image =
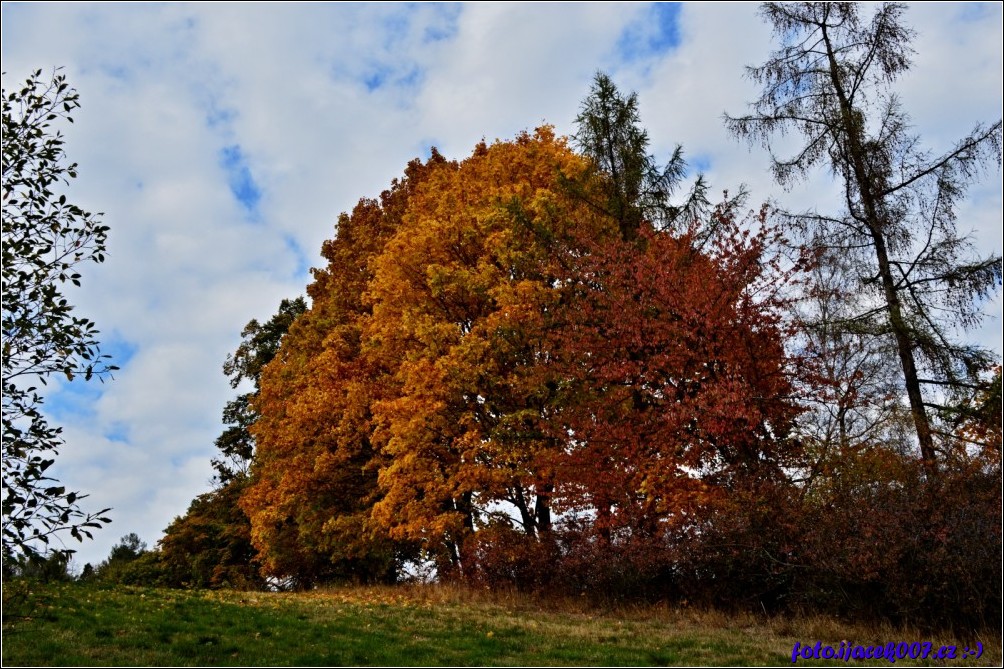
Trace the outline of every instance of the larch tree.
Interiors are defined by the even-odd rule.
[[[641,124],[637,94],[622,95],[608,74],[596,73],[589,95],[584,100],[576,120],[577,131],[574,137],[577,148],[592,161],[602,178],[603,186],[589,194],[580,191],[574,182],[567,184],[594,207],[617,220],[624,238],[632,238],[644,220],[660,229],[680,234],[690,227],[704,225],[703,234],[694,236],[696,242],[703,243],[714,232],[708,224],[711,220],[706,181],[699,174],[681,202],[672,201],[689,171],[681,145],[677,145],[666,164],[660,166],[655,157],[648,152],[650,142],[647,132]]]
[[[801,147],[788,157],[771,153],[775,180],[788,188],[820,164],[828,166],[841,185],[845,210],[832,213],[807,212],[794,217],[809,230],[808,236],[819,252],[842,255],[856,284],[859,310],[832,324],[847,331],[886,337],[894,346],[927,476],[938,476],[938,430],[928,409],[944,409],[937,399],[949,391],[983,387],[979,376],[991,366],[989,352],[955,339],[954,330],[974,326],[981,321],[980,302],[998,289],[1002,278],[1000,256],[976,257],[969,241],[956,230],[956,209],[968,186],[991,164],[1001,162],[1001,122],[979,125],[947,151],[936,154],[923,149],[891,84],[910,67],[912,31],[903,23],[904,5],[886,3],[871,10],[857,3],[764,3],[760,12],[772,25],[781,46],[764,65],[748,68],[748,75],[764,88],[748,115],[726,118],[726,126],[738,137],[772,150],[775,138],[794,132],[804,138]]]

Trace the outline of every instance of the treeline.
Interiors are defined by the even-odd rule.
[[[937,625],[982,625],[1001,616],[1001,373],[995,356],[951,334],[979,322],[979,301],[1000,289],[1000,257],[977,259],[954,228],[954,206],[979,168],[1000,156],[1000,124],[981,126],[942,157],[919,152],[888,84],[905,68],[910,34],[896,5],[882,5],[868,22],[855,4],[764,6],[764,14],[791,43],[754,74],[766,91],[749,116],[728,120],[736,135],[764,141],[786,127],[804,136],[806,148],[774,165],[781,185],[823,162],[841,182],[847,211],[829,215],[746,209],[745,197],[710,203],[703,178],[685,187],[687,168],[679,150],[662,166],[650,154],[634,96],[622,96],[607,76],[598,74],[570,142],[544,127],[510,141],[482,142],[461,162],[438,154],[413,162],[379,199],[365,199],[340,218],[304,300],[286,301],[268,323],[251,322],[225,370],[235,385],[250,380],[255,389],[228,404],[216,467],[219,485],[170,526],[156,553],[160,583],[198,587],[308,587],[336,581],[396,582],[423,564],[439,579],[608,598],[653,598],[761,610],[811,610]]]

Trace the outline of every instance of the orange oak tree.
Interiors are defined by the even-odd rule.
[[[314,281],[307,289],[313,304],[290,328],[275,359],[264,369],[255,407],[260,417],[252,428],[257,448],[251,483],[240,502],[252,523],[252,538],[265,574],[292,580],[294,584],[305,585],[330,578],[393,579],[395,546],[369,524],[369,511],[377,491],[374,452],[370,439],[370,404],[380,392],[383,370],[373,366],[371,358],[362,354],[362,323],[371,309],[362,297],[371,277],[370,264],[399,226],[411,194],[420,183],[447,164],[435,151],[427,162],[413,161],[399,180],[377,200],[362,199],[350,215],[340,216],[336,237],[323,245],[322,252],[329,266],[313,270]]]
[[[590,164],[544,127],[533,135],[522,134],[514,141],[478,145],[469,159],[434,174],[416,190],[402,225],[373,265],[375,272],[368,295],[374,310],[365,332],[373,352],[386,368],[394,367],[391,393],[374,405],[375,428],[373,437],[386,461],[378,476],[382,497],[374,506],[373,518],[397,538],[418,541],[440,558],[441,568],[461,567],[465,543],[476,529],[492,524],[517,525],[529,540],[551,529],[550,497],[554,486],[553,475],[542,465],[542,455],[559,447],[561,442],[544,429],[557,387],[556,369],[551,366],[549,330],[562,293],[560,258],[572,225],[578,235],[594,238],[612,237],[615,223],[596,213],[562,185],[568,180],[580,180],[590,172]]]

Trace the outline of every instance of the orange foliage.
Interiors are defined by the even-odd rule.
[[[776,478],[791,451],[785,438],[793,416],[773,280],[785,280],[767,256],[768,235],[742,232],[729,211],[717,211],[718,242],[706,251],[696,250],[692,236],[675,237],[644,224],[626,241],[615,219],[589,204],[591,189],[600,188],[603,176],[545,127],[510,142],[480,143],[469,158],[454,164],[435,154],[427,164],[415,162],[380,202],[365,200],[339,222],[337,238],[323,247],[329,267],[315,272],[311,309],[293,324],[275,360],[265,369],[255,406],[261,417],[252,430],[259,446],[251,485],[242,500],[265,573],[309,582],[339,574],[381,579],[391,572],[394,551],[423,548],[439,559],[440,574],[486,561],[486,550],[525,543],[527,564],[556,555],[552,509],[587,519],[585,535],[660,538],[666,527],[678,528],[736,480]],[[487,528],[500,539],[470,542],[476,531]]]
[[[374,309],[365,334],[373,355],[393,371],[393,392],[374,405],[374,440],[387,460],[378,477],[383,496],[373,509],[373,518],[395,537],[422,541],[432,550],[446,549],[454,566],[474,525],[489,522],[503,503],[511,504],[526,535],[549,528],[550,475],[538,467],[539,455],[556,444],[541,426],[552,401],[555,370],[549,367],[548,334],[555,305],[561,294],[556,240],[565,238],[569,224],[585,236],[609,236],[614,227],[564,191],[562,179],[580,179],[590,166],[545,128],[512,141],[478,146],[471,157],[450,169],[440,170],[416,190],[400,228],[374,263],[375,275],[367,295]]]
[[[264,370],[255,407],[261,416],[252,429],[257,445],[252,484],[243,496],[240,504],[252,522],[252,538],[265,574],[287,578],[306,584],[338,575],[367,579],[391,577],[392,546],[369,526],[368,516],[376,491],[376,472],[372,464],[374,453],[369,440],[370,404],[381,389],[381,370],[374,367],[370,358],[361,354],[361,326],[369,311],[361,296],[371,277],[370,263],[399,225],[412,191],[427,177],[447,164],[436,152],[425,165],[415,160],[379,201],[362,199],[350,215],[340,216],[335,239],[324,244],[322,251],[329,267],[314,271],[314,283],[308,287],[312,307],[292,324],[275,359]]]

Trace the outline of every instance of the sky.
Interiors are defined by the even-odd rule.
[[[227,354],[236,348],[245,322],[270,318],[283,298],[304,294],[323,241],[334,236],[334,222],[362,197],[377,197],[414,157],[427,158],[433,145],[449,158],[464,159],[479,140],[507,139],[545,123],[568,135],[595,72],[606,71],[623,91],[636,91],[654,155],[664,161],[678,142],[717,193],[747,185],[754,204],[771,199],[793,209],[837,203],[837,186],[824,171],[787,193],[772,185],[765,151],[737,142],[723,129],[722,114],[741,115],[759,91],[744,75],[744,66],[764,63],[772,49],[771,34],[750,3],[435,4],[101,3],[3,3],[2,34],[3,87],[14,88],[34,69],[61,67],[83,104],[64,131],[69,159],[79,164],[79,176],[66,191],[71,202],[98,213],[109,230],[107,262],[81,267],[83,287],[66,291],[78,314],[96,321],[103,349],[121,369],[106,383],[51,381],[45,407],[52,421],[64,427],[65,444],[52,471],[68,487],[90,495],[80,503],[89,511],[111,506],[112,523],[83,545],[66,538],[78,566],[103,560],[120,537],[133,531],[151,546],[197,494],[208,491],[223,406],[234,394],[221,370]],[[1002,4],[924,3],[910,7],[905,19],[916,31],[914,65],[896,88],[927,148],[943,152],[980,122],[1002,117]],[[1000,172],[994,170],[971,189],[959,212],[959,230],[971,233],[981,253],[1002,252]],[[985,307],[989,316],[977,339],[1001,351],[1001,301],[999,297]]]

